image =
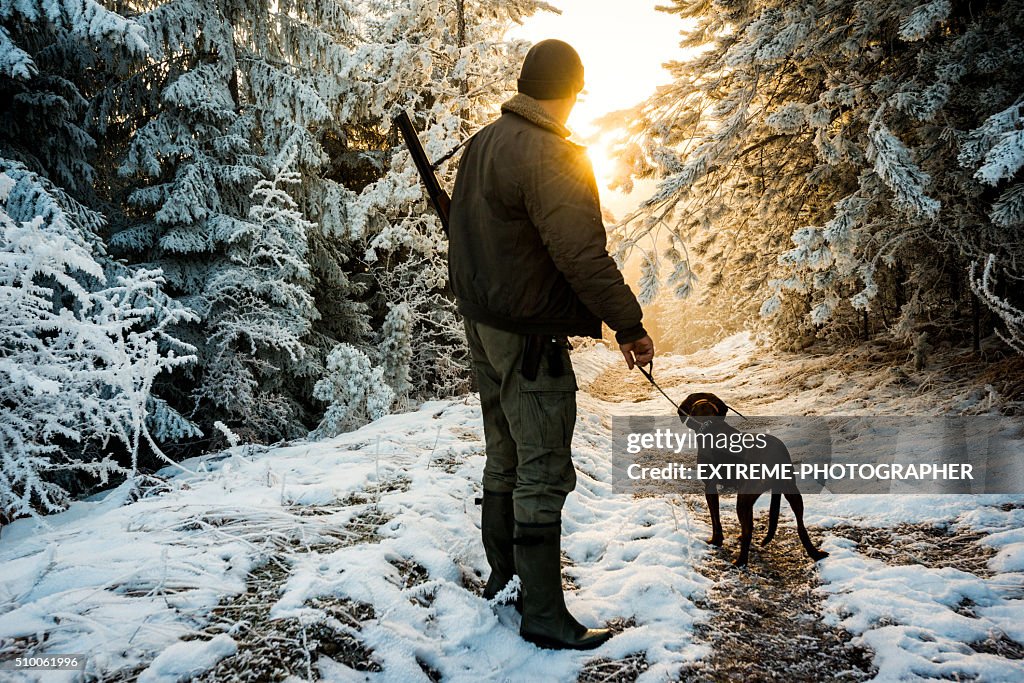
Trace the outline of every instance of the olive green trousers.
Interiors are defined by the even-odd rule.
[[[576,416],[576,382],[567,347],[558,349],[562,370],[556,377],[552,375],[552,357],[548,352],[542,353],[536,380],[526,380],[520,371],[526,336],[500,330],[465,318],[465,329],[479,388],[486,446],[486,461],[483,477],[484,490],[500,494],[512,493],[515,520],[522,525],[546,526],[559,522],[566,496],[576,487],[576,476],[570,449]]]

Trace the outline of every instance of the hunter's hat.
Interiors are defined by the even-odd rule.
[[[567,43],[554,39],[548,39],[535,44],[526,55],[518,82],[518,91],[533,98],[543,100],[567,98],[581,91],[584,83],[584,69],[579,56],[575,49]]]

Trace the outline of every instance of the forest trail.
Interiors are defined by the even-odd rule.
[[[683,672],[683,679],[726,681],[774,680],[797,681],[859,681],[868,679],[876,673],[870,651],[851,643],[851,633],[823,622],[824,597],[815,590],[821,583],[816,566],[806,557],[792,526],[781,525],[777,536],[768,547],[755,552],[746,568],[739,570],[731,565],[739,529],[734,520],[726,519],[731,511],[729,502],[724,502],[723,520],[728,546],[709,553],[699,570],[714,581],[704,603],[712,617],[697,629],[699,639],[710,646],[711,655],[699,665]],[[811,528],[812,536],[820,539],[821,531]],[[763,524],[756,531],[763,532]]]
[[[739,528],[735,515],[735,496],[723,497],[722,514],[726,543],[721,549],[709,546],[696,570],[713,582],[696,602],[711,615],[696,627],[697,642],[708,645],[708,657],[681,669],[678,680],[751,681],[865,681],[879,674],[874,652],[846,630],[824,618],[826,593],[821,590],[820,565],[809,560],[798,540],[789,507],[783,502],[779,531],[767,548],[759,545],[767,523],[766,509],[755,517],[755,537],[749,566],[739,570],[730,563],[738,551]],[[794,414],[872,409],[883,413],[897,406],[937,409],[941,405],[969,406],[979,395],[979,383],[925,371],[908,375],[898,351],[887,349],[861,349],[837,356],[803,356],[791,354],[761,360],[728,346],[656,363],[655,380],[675,404],[695,391],[710,391],[733,403],[742,399],[744,412],[763,414],[789,410]],[[840,524],[829,529],[808,524],[812,539],[829,537],[850,542],[857,553],[880,560],[889,567],[952,568],[979,579],[993,576],[986,563],[996,554],[984,541],[987,534],[968,527],[957,528],[951,521],[942,524],[904,523],[892,529],[867,529]],[[670,415],[673,410],[644,376],[613,361],[580,387],[590,395],[625,413],[648,413],[636,404],[652,402],[656,413]],[[999,655],[1024,677],[1024,644],[995,628],[966,652]],[[687,517],[710,529],[710,518],[702,495],[687,494],[677,501]],[[616,680],[631,680],[632,662],[623,660]],[[589,357],[582,359],[582,375],[594,375]],[[954,608],[972,617],[969,599]],[[957,671],[956,680],[988,680]],[[580,681],[613,680],[608,678],[580,676]],[[1012,381],[999,386],[1008,392],[1016,389]],[[1002,505],[1004,513],[1020,507],[1016,504]],[[989,367],[985,381],[998,376]],[[941,394],[936,384],[950,388]],[[989,383],[983,391],[997,392]]]
[[[727,543],[721,548],[709,547],[697,571],[714,582],[699,604],[710,612],[710,619],[696,627],[698,641],[707,645],[711,655],[698,663],[682,668],[680,681],[767,681],[774,680],[797,681],[863,681],[877,673],[871,662],[871,652],[851,644],[852,635],[842,629],[822,623],[823,596],[814,589],[821,584],[816,564],[808,559],[797,538],[795,526],[787,521],[788,506],[784,505],[777,535],[768,547],[762,548],[758,542],[766,525],[766,512],[755,521],[755,541],[748,567],[737,569],[731,563],[738,549],[739,527],[735,517],[734,496],[722,497],[722,519]],[[650,400],[653,386],[639,373],[617,364],[605,368],[584,389],[592,396],[608,402],[626,405]],[[733,372],[713,373],[710,382],[705,368],[691,365],[688,374],[670,373],[664,388],[673,401],[679,403],[690,391],[686,385],[700,385],[699,390],[727,396],[733,391]],[[710,528],[710,519],[703,496],[688,494],[680,502],[686,513]],[[671,407],[657,395],[655,402],[670,415]],[[820,540],[823,530],[810,526],[812,537]],[[622,661],[620,673],[630,672],[629,661]],[[610,679],[581,676],[580,682]],[[631,680],[627,674],[613,680]]]

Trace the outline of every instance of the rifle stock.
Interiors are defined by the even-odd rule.
[[[445,235],[448,235],[449,227],[450,197],[441,185],[419,139],[412,122],[406,111],[402,109],[393,121],[400,131],[427,192],[430,202],[441,221]]]

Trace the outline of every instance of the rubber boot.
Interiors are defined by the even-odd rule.
[[[482,542],[491,571],[484,589],[483,597],[490,601],[505,587],[515,574],[513,546],[514,518],[512,493],[497,493],[484,490],[481,505],[481,526]]]
[[[566,608],[561,582],[560,523],[539,527],[523,527],[517,523],[515,529],[515,564],[522,583],[523,607],[520,634],[523,639],[542,648],[584,650],[593,649],[607,641],[612,635],[610,629],[591,629],[579,624]]]

